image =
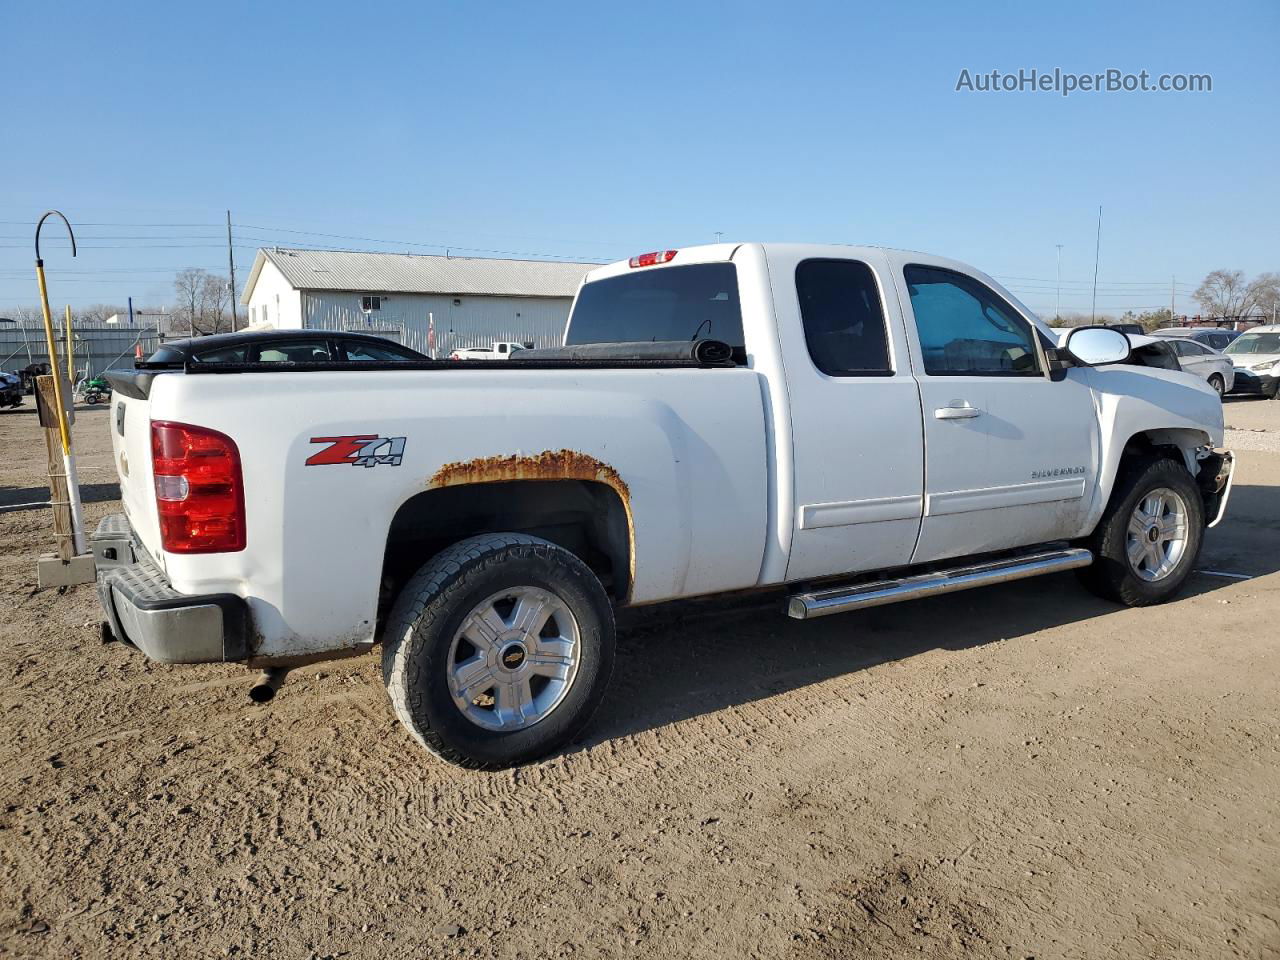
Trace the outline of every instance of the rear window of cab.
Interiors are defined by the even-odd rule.
[[[740,351],[745,347],[736,268],[732,263],[707,263],[641,270],[588,283],[581,288],[568,325],[565,345],[650,341],[689,341],[701,338],[719,340]]]

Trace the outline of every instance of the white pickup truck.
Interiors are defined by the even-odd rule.
[[[459,348],[451,352],[448,359],[455,360],[470,360],[497,361],[509,359],[515,353],[526,348],[522,343],[506,341],[493,341],[490,347]]]
[[[234,661],[268,669],[267,695],[288,666],[364,652],[381,639],[385,680],[395,712],[418,742],[453,763],[489,769],[528,761],[561,747],[582,728],[604,695],[614,655],[614,607],[772,588],[791,617],[805,618],[1075,568],[1094,591],[1131,606],[1165,601],[1181,587],[1229,496],[1232,456],[1223,451],[1220,399],[1202,379],[1148,364],[1115,329],[1075,329],[1060,347],[1036,317],[990,277],[949,259],[873,247],[749,243],[712,245],[644,255],[590,272],[576,297],[562,347],[498,363],[184,363],[113,372],[111,432],[126,514],[106,519],[93,539],[107,630],[161,662]]]

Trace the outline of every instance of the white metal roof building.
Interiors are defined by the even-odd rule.
[[[599,264],[429,256],[411,254],[267,248],[258,250],[240,302],[248,307],[250,324],[267,327],[364,330],[390,336],[424,353],[429,351],[428,330],[434,324],[436,357],[446,356],[454,349],[489,345],[495,339],[546,346],[559,345],[573,298],[584,275]]]

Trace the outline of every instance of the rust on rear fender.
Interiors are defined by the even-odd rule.
[[[584,453],[566,449],[530,455],[510,455],[486,457],[444,464],[428,479],[427,488],[434,489],[472,484],[526,480],[559,480],[570,479],[604,484],[616,493],[623,507],[627,523],[629,571],[630,577],[627,590],[627,601],[635,576],[635,535],[629,488],[617,471],[610,465]]]

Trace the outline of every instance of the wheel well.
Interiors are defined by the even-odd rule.
[[[1190,429],[1158,429],[1136,433],[1126,443],[1121,456],[1120,466],[1122,470],[1135,460],[1157,458],[1171,459],[1183,465],[1194,478],[1196,474],[1196,449],[1211,442],[1206,434]]]
[[[573,552],[598,576],[609,595],[619,602],[626,600],[631,582],[631,533],[628,513],[617,491],[605,483],[570,479],[483,482],[430,489],[411,497],[397,511],[390,526],[383,564],[381,610],[399,591],[404,582],[431,557],[461,539],[483,533],[512,532],[540,537]]]

